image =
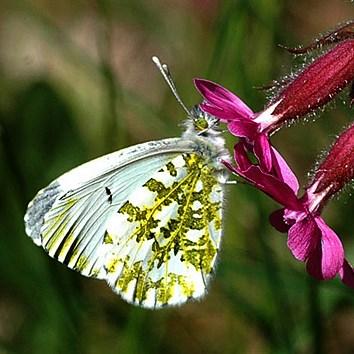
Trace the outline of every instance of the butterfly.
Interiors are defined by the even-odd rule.
[[[214,270],[222,233],[223,186],[228,176],[221,160],[229,159],[223,138],[217,128],[218,119],[203,112],[197,106],[189,111],[180,99],[167,66],[161,63],[157,57],[152,58],[177,99],[187,113],[184,132],[181,137],[148,142],[132,146],[92,160],[62,175],[40,191],[29,204],[24,220],[27,233],[36,245],[43,247],[51,257],[86,276],[105,280],[115,292],[128,302],[148,308],[159,308],[164,306],[181,304],[190,299],[196,299],[205,294],[210,278]]]

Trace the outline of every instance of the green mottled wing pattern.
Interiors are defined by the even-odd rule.
[[[105,252],[109,251],[103,241],[107,228],[107,221],[122,206],[133,191],[144,183],[158,170],[182,151],[191,151],[191,143],[177,138],[171,138],[137,145],[106,155],[82,165],[64,174],[38,193],[34,200],[30,202],[25,218],[26,231],[36,244],[42,246],[50,256],[85,275],[90,277],[105,278],[106,274],[103,267]]]
[[[68,192],[56,201],[51,209],[44,217],[44,223],[41,231],[43,248],[54,258],[87,276],[105,278],[105,274],[101,272],[103,258],[107,249],[101,247],[107,224],[107,220],[114,214],[121,203],[121,198],[126,199],[131,191],[140,186],[162,163],[157,159],[147,159],[142,167],[140,161],[130,165],[128,171],[122,170],[106,178],[92,181],[83,187]],[[109,201],[112,195],[112,202]]]
[[[26,232],[36,244],[42,246],[49,255],[84,275],[106,280],[113,289],[129,302],[145,307],[154,308],[182,303],[191,298],[198,298],[204,294],[211,274],[214,269],[221,236],[222,202],[222,189],[219,181],[220,170],[215,169],[213,160],[207,158],[199,151],[205,147],[187,139],[173,138],[136,145],[96,159],[67,172],[38,193],[29,206],[25,216]]]
[[[222,189],[215,172],[200,156],[194,153],[186,153],[175,157],[140,187],[135,190],[108,222],[104,243],[109,249],[104,265],[107,275],[107,280],[114,290],[127,301],[147,307],[158,307],[183,303],[189,298],[198,298],[205,293],[207,284],[214,267],[217,254],[220,245],[222,210]]]

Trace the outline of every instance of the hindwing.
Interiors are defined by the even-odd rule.
[[[36,244],[40,245],[53,257],[84,275],[106,280],[115,291],[128,301],[146,307],[158,307],[183,303],[189,298],[197,298],[204,294],[210,276],[215,266],[215,261],[220,244],[222,211],[222,190],[218,177],[218,172],[200,153],[194,142],[177,138],[140,144],[94,160],[68,172],[40,191],[29,205],[25,218],[26,231]]]
[[[213,270],[217,253],[220,245],[222,210],[222,189],[214,170],[196,153],[186,153],[176,157],[159,170],[143,185],[135,190],[109,221],[104,241],[110,248],[106,258],[105,267],[109,284],[128,301],[148,307],[157,307],[185,302],[189,298],[199,298],[205,291],[210,275]]]

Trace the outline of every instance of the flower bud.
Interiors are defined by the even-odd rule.
[[[331,100],[337,94],[354,80],[354,39],[348,39],[339,43],[329,51],[315,59],[312,63],[303,69],[276,97],[270,104],[279,103],[271,114],[278,117],[277,123],[272,125],[269,130],[275,131],[282,123],[304,116],[323,106]]]
[[[320,193],[325,190],[328,190],[327,194],[333,195],[344,187],[349,182],[354,178],[354,124],[352,124],[337,139],[329,151],[326,157],[319,166],[313,180],[318,182],[315,193]]]

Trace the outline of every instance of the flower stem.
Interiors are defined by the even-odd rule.
[[[107,100],[107,107],[104,131],[104,135],[105,143],[104,147],[107,151],[111,151],[126,145],[126,135],[122,120],[117,108],[119,103],[121,103],[121,91],[117,76],[112,67],[112,35],[113,31],[112,24],[112,19],[110,15],[109,10],[104,2],[97,1],[96,6],[97,10],[103,21],[103,30],[98,32],[98,36],[97,40],[99,53],[101,58],[101,72],[106,90]]]
[[[311,277],[309,277],[308,287],[308,291],[310,311],[310,318],[311,330],[313,338],[313,354],[322,354],[324,349],[322,344],[323,340],[322,336],[323,330],[321,310],[320,301],[320,291],[319,282]]]
[[[275,331],[278,332],[278,344],[283,353],[295,353],[294,349],[293,340],[291,339],[289,334],[293,332],[294,327],[293,323],[291,309],[287,296],[283,282],[279,275],[279,268],[275,256],[273,252],[263,237],[259,238],[261,251],[263,255],[268,286],[271,295],[274,300],[273,302],[275,309],[277,318]]]

